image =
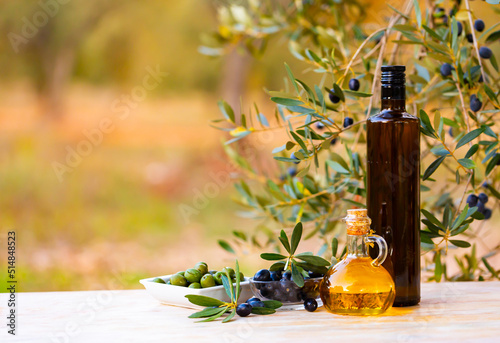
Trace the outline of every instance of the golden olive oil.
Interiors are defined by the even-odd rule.
[[[320,286],[320,295],[324,306],[329,312],[346,315],[377,315],[386,311],[393,303],[395,295],[395,284],[390,274],[382,265],[387,255],[387,245],[382,237],[375,235],[369,235],[370,218],[367,218],[367,209],[348,210],[348,215],[344,220],[347,224],[347,252],[341,261],[331,268],[326,273]],[[368,246],[375,242],[380,252],[374,260],[368,255]]]

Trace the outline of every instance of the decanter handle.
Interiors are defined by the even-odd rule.
[[[378,245],[379,249],[379,253],[377,257],[372,261],[372,265],[376,267],[380,266],[385,260],[387,256],[388,251],[388,247],[386,241],[381,236],[375,235],[364,236],[364,240],[366,244],[372,243],[376,243]]]

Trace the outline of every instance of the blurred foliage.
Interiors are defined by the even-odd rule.
[[[402,64],[407,66],[407,109],[420,117],[423,144],[422,159],[422,247],[426,262],[423,268],[434,273],[428,280],[480,280],[498,278],[498,269],[491,266],[487,259],[500,250],[500,243],[483,257],[477,257],[475,243],[481,240],[481,229],[493,210],[499,210],[500,182],[499,126],[494,122],[499,113],[499,68],[494,52],[490,58],[479,58],[479,48],[490,46],[498,52],[500,9],[489,0],[486,22],[494,22],[481,32],[472,28],[475,17],[468,1],[428,1],[424,3],[409,0],[378,13],[379,23],[365,23],[369,6],[363,1],[282,1],[248,0],[219,6],[217,29],[204,37],[201,52],[212,56],[222,55],[234,49],[261,57],[272,39],[286,40],[293,56],[302,62],[304,71],[317,74],[316,83],[307,83],[297,77],[300,73],[285,65],[288,76],[283,90],[267,92],[277,108],[273,114],[263,114],[257,106],[239,115],[224,101],[218,103],[224,118],[214,121],[213,125],[233,136],[225,143],[228,154],[248,176],[235,182],[240,197],[237,201],[246,209],[245,216],[260,220],[257,232],[249,236],[235,233],[233,241],[239,244],[249,243],[260,246],[258,235],[264,226],[267,232],[302,221],[308,237],[318,237],[325,242],[320,250],[328,257],[328,242],[339,236],[341,225],[337,225],[348,207],[355,206],[364,207],[366,178],[365,157],[366,118],[378,112],[373,100],[378,98],[380,67],[384,64]],[[286,131],[288,139],[273,151],[274,159],[285,165],[282,176],[264,175],[248,161],[249,156],[230,144],[261,132]],[[472,246],[471,253],[456,259],[461,271],[455,275],[447,275],[447,250]],[[469,194],[484,192],[490,197],[488,204],[466,201]],[[359,90],[348,89],[348,83],[354,77],[362,84]],[[449,64],[450,72],[441,72],[442,64]],[[234,250],[227,241],[219,241],[222,246]],[[353,124],[343,125],[345,118],[353,118]],[[277,244],[269,233],[267,244]],[[341,99],[334,104],[328,100]]]
[[[211,2],[201,2],[194,0],[188,0],[177,2],[154,0],[139,2],[127,0],[86,1],[74,0],[60,4],[56,1],[5,1],[0,3],[0,30],[7,39],[0,41],[0,47],[4,52],[0,58],[4,81],[22,76],[35,80],[38,87],[44,87],[48,81],[50,70],[63,67],[62,60],[71,59],[67,77],[74,80],[89,81],[98,84],[106,83],[125,84],[135,83],[143,77],[145,67],[159,64],[169,72],[169,80],[161,86],[165,89],[182,91],[195,89],[210,90],[218,79],[217,68],[206,68],[207,63],[197,63],[197,58],[202,59],[197,53],[199,33],[213,23],[214,11]],[[25,38],[18,46],[17,53],[8,34],[13,34]],[[37,34],[26,36],[22,33],[26,30]],[[45,25],[43,19],[44,15],[49,18]],[[55,4],[59,5],[50,7],[41,4]]]

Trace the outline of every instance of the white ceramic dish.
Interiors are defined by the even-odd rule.
[[[164,304],[183,307],[194,308],[198,308],[200,307],[189,302],[185,295],[192,294],[201,295],[216,298],[222,301],[229,302],[230,300],[225,291],[224,286],[216,286],[208,288],[204,288],[198,289],[171,285],[153,282],[156,277],[149,278],[140,280],[140,282],[146,289],[149,294],[159,301]],[[246,280],[240,283],[241,290],[240,301],[244,301],[252,297],[252,292],[249,283],[248,278],[244,278]],[[158,276],[161,278],[167,283],[172,275]]]

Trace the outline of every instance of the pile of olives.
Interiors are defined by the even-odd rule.
[[[255,274],[253,280],[254,287],[258,290],[261,296],[266,299],[275,300],[285,303],[291,303],[300,302],[310,298],[317,298],[319,295],[319,285],[323,274],[311,272],[309,272],[309,277],[304,277],[304,286],[302,287],[297,286],[292,279],[291,270],[283,271],[270,271],[266,269],[262,269]]]
[[[179,286],[191,288],[207,288],[222,285],[222,275],[226,275],[226,271],[230,276],[233,283],[236,282],[236,277],[234,269],[229,267],[225,267],[220,271],[208,270],[208,265],[204,262],[199,262],[194,267],[184,271],[180,271],[170,277],[170,278],[167,282],[160,278],[155,278],[153,282],[170,284],[175,286]],[[240,281],[244,281],[244,275],[240,271],[239,276]]]

